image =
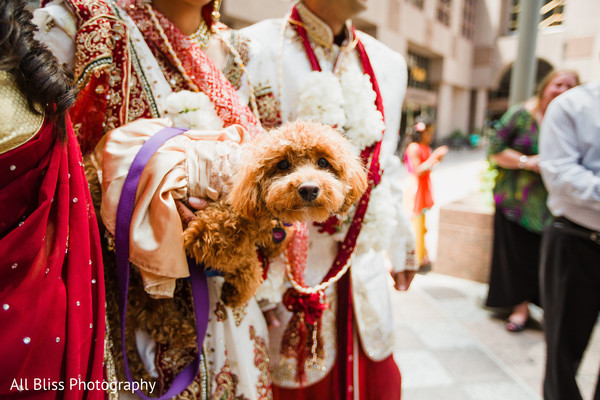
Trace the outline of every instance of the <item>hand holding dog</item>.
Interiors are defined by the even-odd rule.
[[[195,211],[203,210],[209,206],[210,202],[209,200],[195,197],[190,197],[188,200],[189,208],[182,200],[175,200],[177,210],[181,218],[182,224],[184,228],[195,218]]]
[[[394,288],[399,291],[404,291],[408,290],[416,273],[416,270],[406,270],[392,273],[392,276],[394,280]]]

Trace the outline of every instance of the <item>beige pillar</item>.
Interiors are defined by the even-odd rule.
[[[446,83],[440,83],[438,93],[437,117],[436,124],[436,128],[437,134],[436,139],[439,141],[449,136],[454,128],[452,125],[453,101],[453,90],[452,86]]]
[[[483,88],[479,88],[477,91],[476,96],[475,113],[473,121],[474,121],[474,128],[476,129],[483,128],[485,120],[485,113],[487,108],[488,100],[488,94],[487,89]]]

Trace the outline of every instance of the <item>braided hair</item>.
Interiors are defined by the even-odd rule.
[[[58,130],[58,135],[63,142],[66,137],[66,125],[65,116],[68,109],[75,102],[75,94],[62,68],[56,59],[48,49],[33,37],[37,29],[31,20],[33,15],[26,9],[27,0],[1,0],[0,5],[0,70],[8,72],[14,76],[18,87],[26,98],[31,110],[38,115],[42,113],[35,107],[37,103],[43,106],[49,119],[53,121]]]

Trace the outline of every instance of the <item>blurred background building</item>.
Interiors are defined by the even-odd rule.
[[[403,124],[400,134],[418,118],[435,119],[437,127],[437,142],[475,132],[480,132],[507,109],[512,64],[517,56],[519,0],[368,0],[368,10],[355,19],[355,26],[374,36],[404,56],[407,62],[409,75],[408,88],[403,108]],[[544,0],[541,10],[536,56],[538,81],[552,69],[570,68],[576,70],[584,82],[600,79],[600,0]],[[289,8],[292,0],[224,0],[222,7],[223,21],[236,29],[263,19],[283,16]]]

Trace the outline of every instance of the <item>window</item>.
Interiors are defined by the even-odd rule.
[[[407,0],[408,2],[412,4],[416,7],[420,9],[423,9],[423,0]]]
[[[550,26],[557,26],[562,24],[563,20],[563,11],[566,0],[546,0],[545,5],[541,9],[540,13],[542,16],[539,26],[540,30]]]
[[[451,8],[451,0],[438,0],[437,15],[437,19],[443,24],[447,26],[451,25],[450,24]]]
[[[429,74],[429,59],[423,56],[421,56],[409,51],[407,56],[408,76],[408,86],[420,89],[431,90],[431,86]]]
[[[567,0],[545,0],[544,4],[540,10],[541,17],[541,21],[539,24],[539,29],[543,29],[548,27],[561,25],[563,21],[564,6]],[[510,18],[508,28],[512,33],[518,29],[518,16],[520,9],[519,0],[512,0],[512,3],[510,11]]]
[[[517,18],[518,20],[519,8],[519,0],[511,0],[510,15],[508,26],[509,31],[512,32],[516,31],[518,27]]]
[[[462,36],[468,39],[472,39],[474,34],[476,5],[476,0],[464,0],[463,7],[463,13],[462,28],[461,30]]]

